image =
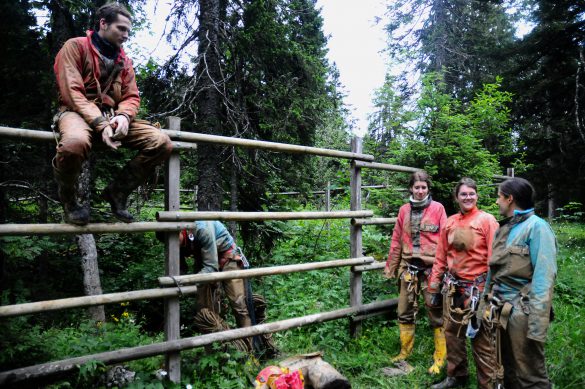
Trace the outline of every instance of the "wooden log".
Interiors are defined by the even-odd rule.
[[[199,133],[178,131],[171,129],[166,130],[162,130],[174,140],[180,140],[180,144],[178,148],[193,148],[186,144],[201,143],[208,143],[237,146],[245,148],[263,149],[265,150],[295,154],[307,154],[328,157],[332,157],[356,160],[373,161],[374,157],[373,155],[321,148],[290,144],[246,139],[203,134]],[[40,141],[44,141],[58,139],[52,132],[6,127],[0,126],[0,136]]]
[[[355,218],[351,219],[351,224],[354,225],[380,225],[393,224],[396,222],[397,218],[374,218],[368,219]]]
[[[375,160],[373,155],[328,149],[298,145],[247,139],[212,135],[190,132],[173,131],[167,130],[166,133],[173,139],[197,143],[211,143],[215,144],[237,146],[247,148],[261,149],[279,152],[284,152],[294,154],[308,154],[313,155],[370,161]]]
[[[359,168],[367,168],[371,169],[382,170],[411,173],[414,172],[419,171],[422,169],[404,166],[372,162],[357,161],[353,161],[352,164]]]
[[[361,175],[361,168],[353,160],[350,170],[350,209],[355,212],[360,211],[362,206]],[[360,306],[362,303],[362,288],[363,282],[361,273],[352,270],[350,274],[350,306]],[[350,230],[350,256],[353,258],[361,257],[363,249],[362,242],[362,229],[361,225],[351,225]],[[350,326],[349,330],[352,337],[359,337],[361,330],[361,324],[350,319]],[[352,140],[352,152],[362,152],[362,138],[354,137]]]
[[[126,292],[122,292],[105,294],[43,301],[12,305],[8,305],[0,306],[0,318],[43,312],[108,304],[147,299],[154,299],[168,297],[177,297],[183,295],[188,295],[196,293],[198,287],[194,286],[185,286],[178,288],[157,288]]]
[[[91,361],[100,361],[108,365],[174,352],[205,346],[217,342],[223,342],[295,328],[365,313],[395,306],[393,300],[387,300],[358,306],[320,313],[247,327],[193,337],[129,348],[78,357],[0,372],[0,386],[6,386],[29,380],[75,370],[81,365]]]
[[[42,224],[0,224],[0,236],[5,235],[57,235],[61,234],[74,235],[89,233],[95,234],[112,233],[142,233],[152,231],[179,231],[183,229],[192,227],[192,223],[186,222],[135,222],[133,223],[94,223],[83,226],[78,226],[71,224],[62,223],[56,224],[52,223]]]
[[[174,150],[166,162],[165,167],[165,210],[175,212],[179,211],[180,205],[180,156],[178,150]],[[178,297],[175,296],[165,299],[164,310],[165,320],[164,325],[165,341],[173,341],[180,338],[180,302]],[[165,237],[165,275],[173,277],[180,275],[180,251],[179,236],[175,233],[168,233]],[[168,373],[168,377],[170,381],[176,383],[180,382],[181,372],[181,357],[179,351],[165,354],[165,367]],[[180,118],[176,117],[168,117],[168,127],[174,130],[180,130]]]
[[[350,381],[328,363],[322,359],[322,353],[317,352],[315,353],[300,355],[289,358],[279,363],[279,366],[285,367],[292,371],[301,370],[302,374],[305,379],[305,385],[314,389],[347,389],[351,388]]]
[[[173,146],[173,150],[197,150],[197,144],[193,143],[185,142],[180,142],[174,141],[172,142]]]
[[[15,128],[0,126],[0,136],[5,137],[24,139],[35,141],[48,141],[52,140],[59,139],[59,134],[54,134],[53,132],[49,131],[31,130],[27,129]]]
[[[356,266],[352,269],[357,272],[362,272],[367,271],[378,270],[383,269],[385,266],[385,262],[373,262],[373,263],[366,265]]]
[[[393,305],[380,308],[381,309],[373,310],[369,311],[369,312],[354,316],[353,319],[356,321],[360,321],[384,314],[388,313],[392,308],[396,308],[398,304],[398,298],[393,298],[395,299],[386,300],[393,302]]]
[[[181,285],[212,283],[232,279],[244,279],[263,276],[284,274],[339,267],[361,265],[374,262],[374,257],[359,257],[361,258],[342,259],[320,262],[297,264],[240,270],[200,274],[186,275],[172,277],[159,277],[158,280],[160,286],[170,286],[175,285],[175,279]]]
[[[162,212],[160,211],[155,214],[158,221],[196,221],[209,220],[232,221],[254,221],[277,220],[298,220],[321,219],[330,219],[370,217],[373,215],[373,211],[359,211],[355,212],[349,211],[317,212],[227,212],[219,211],[183,212]]]

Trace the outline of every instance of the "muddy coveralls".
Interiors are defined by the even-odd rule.
[[[389,274],[398,276],[400,292],[397,310],[401,344],[401,352],[392,360],[396,361],[405,359],[411,354],[414,344],[415,322],[421,291],[425,302],[430,324],[434,331],[435,342],[434,363],[428,371],[437,375],[443,365],[446,354],[442,314],[442,307],[433,307],[430,303],[430,295],[427,289],[428,281],[434,260],[441,229],[444,228],[447,218],[443,205],[435,201],[429,196],[421,202],[411,201],[400,208],[395,226],[393,231],[391,245],[386,263],[386,267]]]
[[[181,273],[188,273],[186,258],[190,256],[194,257],[194,273],[202,274],[222,271],[239,270],[244,267],[242,257],[239,253],[234,240],[222,223],[218,221],[196,221],[192,229],[182,231],[183,236],[180,250],[181,266]],[[243,279],[232,279],[221,282],[228,298],[237,323],[238,327],[247,327],[252,325],[246,302],[246,291]],[[198,310],[206,308],[214,312],[219,313],[215,305],[219,302],[213,295],[217,289],[215,284],[203,284],[198,287],[197,298]]]
[[[462,382],[466,380],[469,374],[467,353],[466,332],[468,321],[474,314],[472,310],[472,302],[477,303],[484,288],[492,244],[498,224],[493,216],[476,208],[466,213],[458,213],[448,218],[446,225],[440,236],[436,257],[429,283],[429,292],[438,294],[441,289],[441,281],[445,280],[442,288],[447,352],[447,376],[456,378]],[[494,352],[489,337],[477,335],[472,341],[472,351],[477,370],[478,388],[493,388],[492,375]]]
[[[556,239],[548,223],[535,215],[533,209],[523,211],[515,211],[513,216],[502,221],[494,242],[492,255],[489,264],[488,279],[484,297],[485,305],[477,314],[483,319],[481,331],[487,332],[494,342],[499,342],[501,361],[496,361],[500,377],[503,366],[503,384],[506,389],[527,388],[550,388],[551,384],[546,373],[544,350],[544,344],[552,313],[553,288],[557,270],[556,261]]]
[[[113,62],[100,53],[93,42],[100,37],[94,31],[88,31],[85,37],[74,38],[67,41],[56,56],[54,67],[59,94],[60,111],[55,119],[61,136],[53,163],[55,177],[59,185],[59,193],[65,208],[76,205],[75,194],[78,179],[83,161],[87,159],[93,143],[97,137],[101,141],[100,133],[110,118],[116,115],[125,115],[129,122],[129,130],[127,136],[121,140],[122,146],[138,151],[137,155],[126,165],[121,173],[107,188],[110,193],[118,196],[120,201],[125,203],[127,196],[151,174],[154,168],[168,157],[172,149],[172,144],[168,136],[146,121],[136,119],[140,104],[140,98],[131,61],[121,47],[117,58]]]

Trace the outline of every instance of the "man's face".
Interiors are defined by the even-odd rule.
[[[100,19],[100,29],[98,33],[100,37],[106,40],[113,45],[118,48],[120,48],[124,42],[128,39],[131,28],[131,21],[126,17],[118,13],[117,18],[113,23],[107,24],[104,19]]]

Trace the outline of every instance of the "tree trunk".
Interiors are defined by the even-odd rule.
[[[82,259],[81,264],[83,272],[83,282],[85,295],[96,295],[102,293],[99,271],[97,251],[95,241],[93,234],[76,235],[76,241],[81,254]],[[79,178],[78,187],[79,199],[81,204],[88,207],[90,206],[91,188],[91,173],[93,165],[92,160],[88,159],[83,163],[81,174]],[[105,311],[103,306],[94,306],[87,309],[93,321],[105,321]]]
[[[199,82],[198,89],[196,126],[198,132],[217,135],[221,135],[221,97],[218,89],[223,87],[220,70],[218,36],[219,20],[219,0],[200,0],[198,62],[196,71]],[[198,149],[198,184],[199,188],[198,199],[198,207],[199,211],[220,210],[222,197],[221,188],[221,177],[219,162],[221,147],[201,144]]]

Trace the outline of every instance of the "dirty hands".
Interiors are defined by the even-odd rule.
[[[396,270],[397,269],[391,269],[388,263],[387,262],[384,268],[384,277],[388,279],[394,279],[397,277]]]
[[[105,126],[101,134],[102,134],[102,141],[109,147],[114,150],[118,150],[116,149],[122,144],[120,143],[122,142],[113,140],[114,135],[114,131],[111,126],[112,125],[109,125]]]
[[[129,128],[129,122],[128,118],[124,115],[116,115],[110,119],[110,125],[115,131],[112,137],[115,140],[120,140],[127,136]]]

